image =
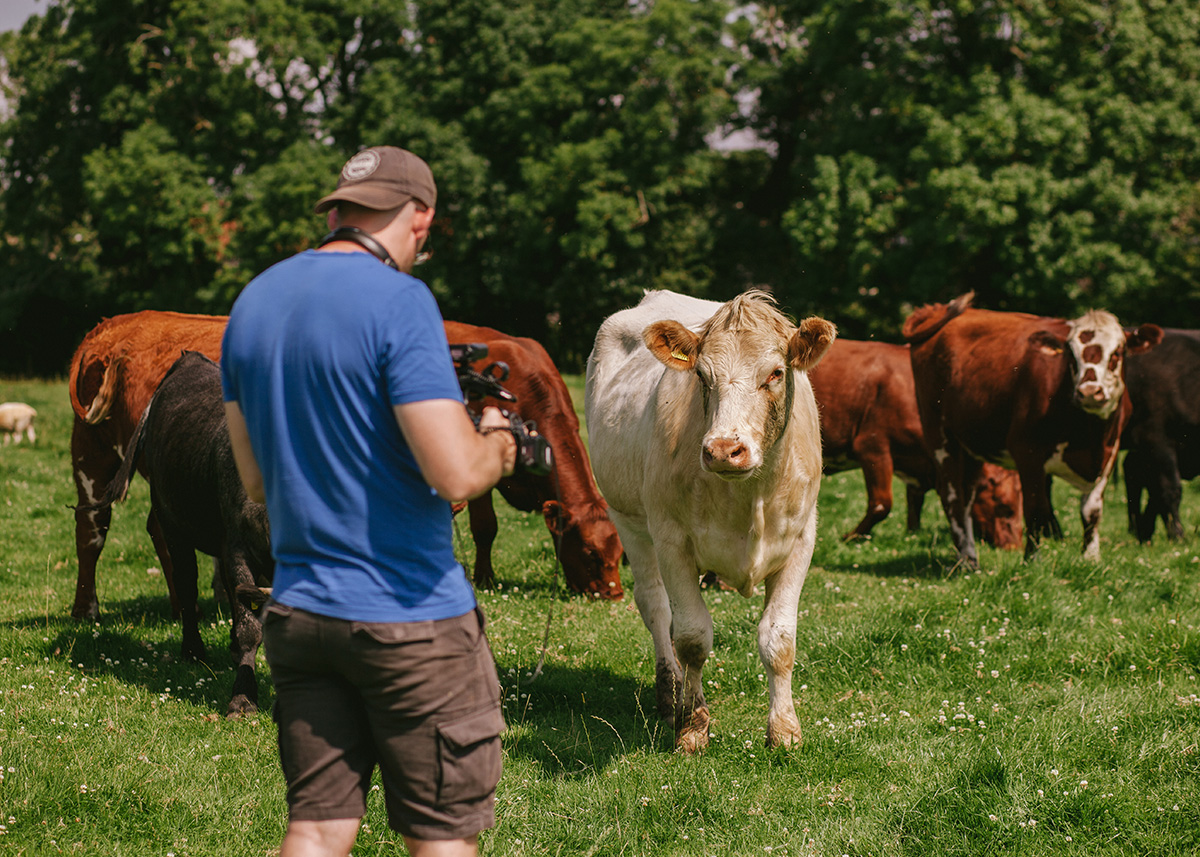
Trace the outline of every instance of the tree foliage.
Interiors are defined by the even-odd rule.
[[[339,164],[361,146],[402,144],[430,160],[441,190],[430,262],[418,272],[435,290],[446,316],[538,338],[568,371],[580,369],[600,319],[655,287],[724,299],[751,285],[772,289],[794,314],[825,313],[849,336],[893,339],[911,307],[974,288],[981,306],[1064,315],[1103,305],[1130,323],[1147,320],[1200,327],[1200,145],[1200,8],[1154,0],[789,0],[770,6],[707,0],[365,0],[352,6],[325,0],[52,0],[42,15],[0,40],[0,69],[8,110],[0,129],[0,330],[0,370],[60,373],[79,338],[105,315],[145,308],[226,313],[241,286],[259,270],[318,241],[326,226],[311,204],[331,186]],[[731,133],[750,145],[731,149],[713,143]]]
[[[969,2],[963,0],[830,2],[782,3],[774,19],[754,18],[740,25],[750,61],[742,65],[741,83],[761,93],[749,124],[779,152],[769,167],[771,191],[759,208],[786,235],[789,258],[804,271],[803,281],[785,286],[789,298],[839,317],[850,331],[892,339],[911,306],[974,289],[980,306],[1070,315],[1088,306],[1105,306],[1129,321],[1200,320],[1195,271],[1195,201],[1200,167],[1200,48],[1195,40],[1200,12],[1192,3],[1114,2]]]

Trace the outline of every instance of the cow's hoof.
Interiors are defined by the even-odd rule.
[[[72,618],[76,621],[95,621],[99,616],[98,601],[93,600],[90,604],[85,607],[76,606],[72,611]]]
[[[245,716],[256,714],[258,711],[257,704],[244,695],[239,695],[232,698],[228,706],[226,714],[226,719],[239,719]]]
[[[789,718],[783,718],[778,722],[769,722],[767,731],[766,744],[767,748],[788,747],[799,747],[802,742],[801,730],[798,720],[793,716]]]
[[[692,755],[701,752],[707,748],[709,741],[710,716],[707,708],[697,708],[686,719],[682,728],[678,731],[676,739],[676,749],[685,754]]]

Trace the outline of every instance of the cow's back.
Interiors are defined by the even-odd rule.
[[[612,314],[601,324],[587,366],[585,390],[585,416],[596,480],[610,507],[631,516],[644,515],[642,488],[649,462],[660,462],[679,448],[686,430],[698,426],[700,420],[681,407],[665,414],[668,423],[659,425],[657,405],[662,385],[677,386],[678,379],[667,375],[667,368],[647,349],[642,332],[654,322],[671,318],[694,330],[710,317],[721,304],[664,291],[649,291],[638,305]]]
[[[898,470],[932,486],[932,465],[927,460],[916,403],[915,389],[908,345],[839,339],[833,342],[823,360],[808,373],[820,413],[823,454],[826,468],[831,472],[858,466],[851,460],[856,441],[863,432],[879,433],[881,443],[889,443]]]
[[[161,383],[154,395],[146,426],[142,453],[149,479],[154,507],[166,526],[189,535],[195,549],[213,556],[221,556],[225,525],[223,510],[229,499],[221,496],[226,489],[239,498],[239,507],[248,502],[238,482],[225,418],[220,375],[217,365],[198,353],[190,352],[181,357]]]
[[[123,443],[168,370],[185,350],[197,351],[219,361],[221,341],[228,317],[147,310],[106,319],[87,334],[73,356],[68,381],[71,404],[78,420],[93,425],[111,419],[118,435],[115,442]]]
[[[1194,393],[1200,384],[1200,331],[1164,328],[1163,340],[1156,347],[1144,353],[1129,355],[1126,362],[1126,383],[1133,410],[1122,434],[1122,447],[1128,450],[1168,445],[1174,448],[1181,478],[1191,479],[1200,474],[1200,398]]]
[[[556,459],[569,459],[586,468],[590,479],[590,468],[580,435],[580,425],[570,395],[556,365],[541,344],[530,338],[513,336],[491,328],[445,320],[444,326],[448,341],[453,344],[483,343],[488,346],[487,362],[502,362],[509,367],[510,375],[501,385],[516,397],[516,404],[489,400],[486,404],[495,404],[516,411],[523,419],[536,421],[539,432],[551,442]],[[502,481],[501,492],[505,495],[527,493],[523,488],[529,479],[510,479]],[[513,503],[527,512],[540,507],[540,500],[532,497]]]
[[[981,445],[975,452],[985,454],[1004,447],[1008,427],[1014,419],[1037,422],[1062,393],[1066,377],[1062,352],[1047,349],[1031,339],[1040,331],[1051,331],[1064,340],[1070,331],[1067,324],[1061,320],[1030,315],[968,308],[924,341],[911,343],[911,362],[919,407],[928,438],[931,408],[936,414],[931,422],[943,425]]]

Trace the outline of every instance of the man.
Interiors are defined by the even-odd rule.
[[[230,436],[238,469],[251,497],[267,503],[276,568],[271,601],[264,614],[264,645],[275,688],[280,757],[288,788],[289,820],[280,855],[347,855],[355,841],[374,767],[380,767],[389,821],[416,857],[477,854],[477,832],[494,824],[494,790],[500,774],[500,686],[471,585],[453,555],[450,503],[480,495],[513,470],[517,448],[507,421],[495,407],[485,410],[478,433],[465,410],[436,301],[424,284],[409,275],[435,217],[436,189],[429,166],[410,151],[374,146],[347,161],[334,192],[317,202],[332,231],[320,248],[293,256],[256,277],[236,300],[224,337],[221,364]]]

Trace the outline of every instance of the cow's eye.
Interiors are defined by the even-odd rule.
[[[785,371],[783,367],[776,367],[769,376],[764,386],[772,384],[777,382],[783,378]]]

